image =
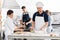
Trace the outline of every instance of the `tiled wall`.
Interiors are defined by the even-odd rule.
[[[54,20],[53,24],[60,24],[60,12],[52,12],[53,20]]]

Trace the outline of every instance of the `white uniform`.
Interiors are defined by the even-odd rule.
[[[5,28],[5,40],[8,40],[8,35],[11,35],[13,33],[15,26],[12,19],[9,17],[7,17],[4,24]]]

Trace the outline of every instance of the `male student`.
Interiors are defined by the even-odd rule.
[[[31,19],[29,13],[26,9],[26,6],[23,6],[21,7],[22,11],[22,23],[20,24],[25,25],[25,29],[28,30],[30,30],[31,24]]]
[[[21,30],[17,28],[19,27],[15,26],[15,24],[13,22],[13,13],[15,13],[11,10],[8,10],[7,13],[7,17],[4,24],[5,28],[5,40],[8,40],[8,35],[11,35],[14,31],[19,30]]]
[[[44,6],[42,2],[38,2],[36,3],[37,12],[34,13],[33,18],[32,20],[34,21],[32,22],[32,27],[35,31],[42,31],[42,32],[45,31],[47,33],[47,27],[48,27],[48,16],[47,13],[43,11],[43,6]],[[51,40],[51,39],[44,39],[44,40]],[[42,31],[42,30],[44,30]]]

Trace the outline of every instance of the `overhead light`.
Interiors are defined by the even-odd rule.
[[[4,0],[3,3],[2,8],[13,9],[20,9],[20,7],[18,3],[17,4],[16,0]]]

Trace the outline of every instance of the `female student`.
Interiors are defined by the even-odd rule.
[[[46,12],[48,16],[48,25],[47,32],[50,33],[53,31],[52,22],[53,24],[53,17],[51,16],[51,12],[48,10],[46,10]]]

